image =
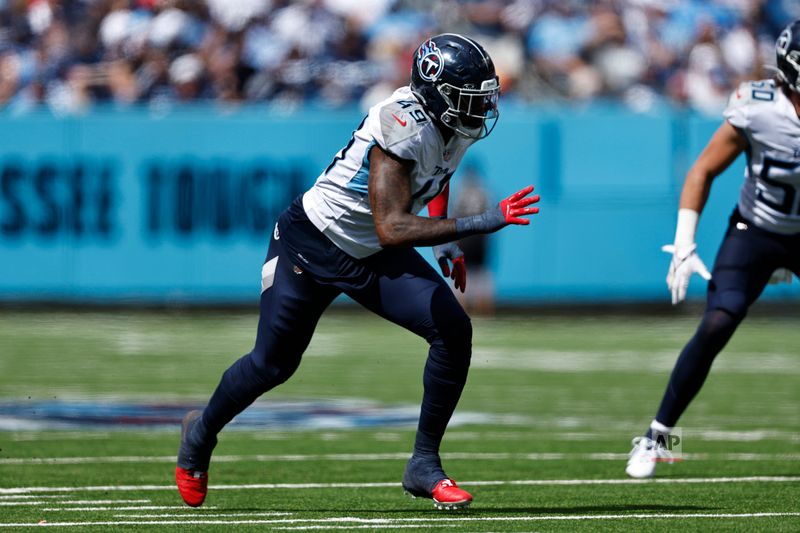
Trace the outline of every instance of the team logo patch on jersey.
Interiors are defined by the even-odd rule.
[[[441,52],[432,40],[428,40],[419,47],[417,54],[417,64],[420,75],[425,81],[434,82],[439,78],[442,72],[444,63],[444,59]]]

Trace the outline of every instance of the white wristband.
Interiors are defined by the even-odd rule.
[[[693,209],[685,208],[679,208],[676,231],[674,242],[676,249],[684,249],[692,246],[695,242],[695,236],[699,218],[699,213]]]

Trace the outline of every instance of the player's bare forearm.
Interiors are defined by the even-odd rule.
[[[399,159],[376,146],[370,150],[370,172],[368,190],[374,220],[380,244],[384,247],[405,247],[438,245],[452,241],[458,237],[454,219],[434,219],[417,216],[409,212],[412,204],[411,191],[411,170],[414,162]]]
[[[692,209],[698,213],[701,213],[709,196],[712,182],[715,176],[712,175],[705,170],[694,165],[689,171],[686,176],[682,190],[679,205],[680,208]]]
[[[713,180],[727,168],[747,147],[747,139],[726,120],[717,130],[703,151],[687,173],[680,199],[680,208],[692,209],[698,213],[702,211],[707,200]]]

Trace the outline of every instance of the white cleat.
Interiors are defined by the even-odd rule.
[[[634,438],[632,442],[633,448],[630,453],[628,462],[625,471],[630,477],[638,479],[644,479],[653,477],[656,467],[659,462],[666,462],[671,463],[673,459],[671,453],[662,444],[643,436]]]

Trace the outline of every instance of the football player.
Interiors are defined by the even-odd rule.
[[[800,276],[800,19],[784,29],[777,41],[777,79],[742,83],[732,95],[724,115],[725,119],[687,174],[681,195],[674,243],[662,248],[672,255],[667,280],[674,304],[684,300],[690,276],[695,272],[708,280],[707,305],[698,329],[678,358],[656,416],[644,436],[636,438],[626,469],[628,475],[635,478],[653,477],[658,461],[670,461],[669,454],[663,445],[671,430],[704,383],[714,359],[731,337],[752,304],[770,281],[791,281],[791,272]],[[714,178],[724,171],[744,151],[747,155],[745,179],[711,274],[696,253],[695,231]]]
[[[430,346],[423,376],[424,391],[414,447],[403,476],[402,486],[413,496],[432,498],[438,508],[467,507],[473,498],[444,473],[439,456],[440,442],[464,387],[470,362],[472,330],[470,320],[441,276],[415,251],[414,246],[431,246],[444,275],[452,278],[457,289],[465,290],[466,272],[462,253],[454,241],[469,235],[494,232],[510,224],[526,225],[539,208],[529,206],[539,200],[530,185],[478,215],[447,219],[448,183],[469,146],[490,134],[498,117],[497,100],[500,88],[493,62],[481,45],[464,36],[446,33],[426,40],[417,49],[412,66],[410,86],[401,87],[371,110],[310,189],[294,201],[278,218],[262,269],[260,317],[254,349],[227,369],[204,410],[189,412],[184,419],[175,477],[179,491],[187,505],[200,506],[206,498],[210,457],[222,428],[262,394],[287,380],[296,370],[321,314],[338,295],[344,293],[369,310],[425,338]],[[428,218],[416,215],[428,204]]]

